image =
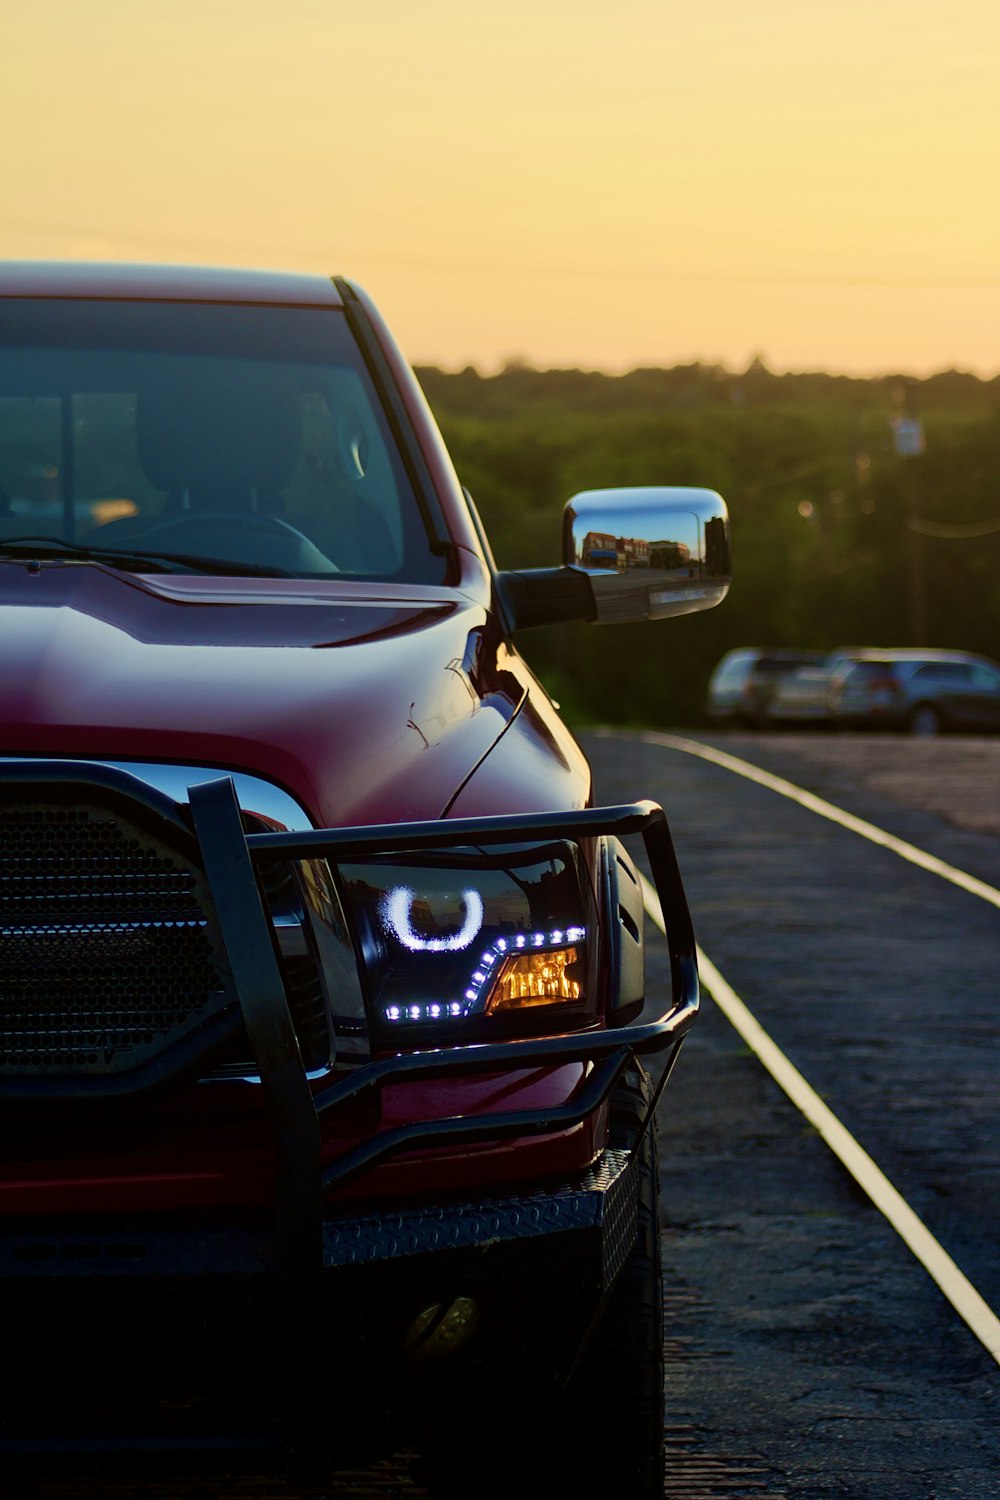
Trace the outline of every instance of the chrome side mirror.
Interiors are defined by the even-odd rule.
[[[729,519],[725,503],[716,492],[702,488],[640,487],[593,490],[578,493],[567,504],[564,512],[563,563],[587,578],[593,592],[597,621],[612,623],[665,618],[711,608],[725,598],[731,579]]]

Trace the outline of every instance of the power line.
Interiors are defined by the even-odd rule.
[[[287,246],[181,239],[120,232],[103,225],[98,229],[9,222],[0,222],[0,234],[38,234],[59,239],[89,239],[114,245],[157,247],[188,253],[216,255],[237,250],[243,263],[248,253],[279,257],[287,263],[333,266],[359,261],[443,275],[528,276],[603,280],[787,288],[827,288],[932,291],[1000,291],[1000,277],[924,277],[783,273],[773,274],[707,270],[687,267],[666,268],[455,261],[427,256],[411,256],[360,247],[340,246],[334,252],[328,245],[305,251]]]

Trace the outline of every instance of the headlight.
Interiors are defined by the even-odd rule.
[[[483,851],[465,850],[415,857],[405,863],[374,861],[339,866],[339,879],[358,945],[371,1010],[381,1039],[397,1046],[403,1032],[411,1039],[476,1040],[542,1030],[566,1030],[588,1024],[594,1018],[596,982],[591,970],[596,921],[581,853],[575,843],[560,841],[541,846]]]

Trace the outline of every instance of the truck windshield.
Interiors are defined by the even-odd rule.
[[[139,568],[142,557],[220,563],[220,571],[356,577],[423,583],[442,582],[446,563],[432,541],[373,383],[341,310],[216,304],[10,299],[0,314],[0,556],[34,543],[40,553],[98,556]]]

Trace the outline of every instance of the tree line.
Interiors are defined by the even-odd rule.
[[[702,485],[719,490],[730,504],[735,578],[729,598],[720,609],[656,625],[593,628],[577,625],[526,633],[521,644],[531,664],[577,722],[694,723],[702,716],[706,678],[722,653],[734,645],[802,646],[932,645],[1000,654],[1000,377],[988,381],[953,370],[923,380],[901,375],[867,379],[819,374],[773,374],[758,360],[740,375],[709,364],[634,371],[624,375],[510,365],[496,375],[417,370],[463,480],[475,498],[501,567],[550,565],[559,561],[561,507],[579,489],[642,484]],[[902,457],[897,440],[899,418],[920,419],[925,451]]]

